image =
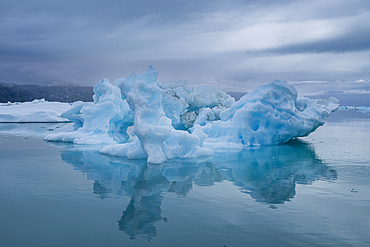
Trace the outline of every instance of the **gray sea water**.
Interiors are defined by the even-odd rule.
[[[195,160],[174,160],[161,165],[151,165],[142,160],[130,160],[98,154],[99,147],[44,142],[41,138],[51,131],[59,131],[71,128],[70,124],[0,124],[0,246],[210,246],[214,247],[253,246],[370,246],[370,115],[347,110],[334,112],[325,124],[307,137],[293,140],[284,145],[248,149],[241,152],[231,152],[218,153],[214,157]]]

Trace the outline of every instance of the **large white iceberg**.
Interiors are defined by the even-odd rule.
[[[202,156],[209,156],[213,154],[213,150],[221,149],[242,149],[249,146],[260,145],[270,145],[284,143],[295,137],[306,136],[324,123],[331,112],[335,111],[339,106],[339,101],[334,98],[323,100],[313,100],[299,96],[295,88],[283,81],[276,80],[258,88],[243,97],[237,102],[227,94],[208,86],[204,86],[193,89],[187,83],[182,81],[171,84],[162,84],[157,80],[158,74],[151,65],[149,70],[141,74],[132,73],[129,77],[116,80],[114,84],[105,79],[98,83],[94,88],[94,104],[78,103],[62,115],[75,123],[75,131],[48,135],[44,140],[71,142],[78,144],[111,144],[100,149],[101,153],[117,156],[125,156],[131,159],[147,158],[148,163],[161,163],[174,158],[196,158]]]

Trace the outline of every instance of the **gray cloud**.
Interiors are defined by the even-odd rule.
[[[311,80],[322,80],[326,81],[370,79],[370,62],[368,58],[370,47],[370,1],[278,1],[224,1],[218,0],[195,1],[151,0],[139,1],[40,1],[15,1],[1,0],[0,8],[0,81],[19,83],[38,83],[42,84],[63,83],[71,83],[85,85],[93,85],[105,76],[112,81],[117,78],[127,76],[133,71],[143,73],[151,63],[157,69],[163,82],[171,82],[179,80],[188,80],[191,85],[207,84],[226,90],[234,90],[243,88],[247,91],[263,82],[270,81],[277,78],[290,81]]]
[[[357,19],[346,22],[341,20],[335,29],[336,29],[317,39],[307,41],[303,40],[300,42],[271,48],[247,51],[246,53],[263,54],[267,54],[271,53],[276,54],[286,54],[309,53],[317,53],[332,52],[337,53],[368,50],[370,49],[370,26],[367,24],[370,23],[370,9],[366,15]]]

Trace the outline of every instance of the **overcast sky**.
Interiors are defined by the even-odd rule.
[[[370,0],[307,0],[293,1],[255,0],[245,1],[239,0],[229,1],[213,0],[187,1],[166,0],[146,1],[108,0],[102,1],[58,0],[48,1],[36,0],[0,0],[0,82],[24,84],[28,83],[50,85],[69,83],[81,85],[94,85],[103,78],[108,78],[112,82],[118,78],[126,77],[132,72],[143,73],[151,63],[159,73],[159,80],[164,83],[187,79],[192,86],[201,85],[210,85],[226,91],[249,91],[261,84],[277,79],[285,80],[294,85],[304,93],[314,93],[327,90],[351,90],[362,93],[370,90]]]

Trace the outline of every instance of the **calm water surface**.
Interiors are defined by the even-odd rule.
[[[147,164],[144,160],[130,160],[98,154],[99,147],[44,142],[41,138],[49,132],[70,129],[71,124],[0,124],[0,246],[221,246],[370,246],[370,115],[348,111],[337,111],[331,116],[326,124],[307,137],[291,141],[285,145],[250,149],[237,153],[217,153],[214,157],[195,160],[176,160],[160,165]]]

